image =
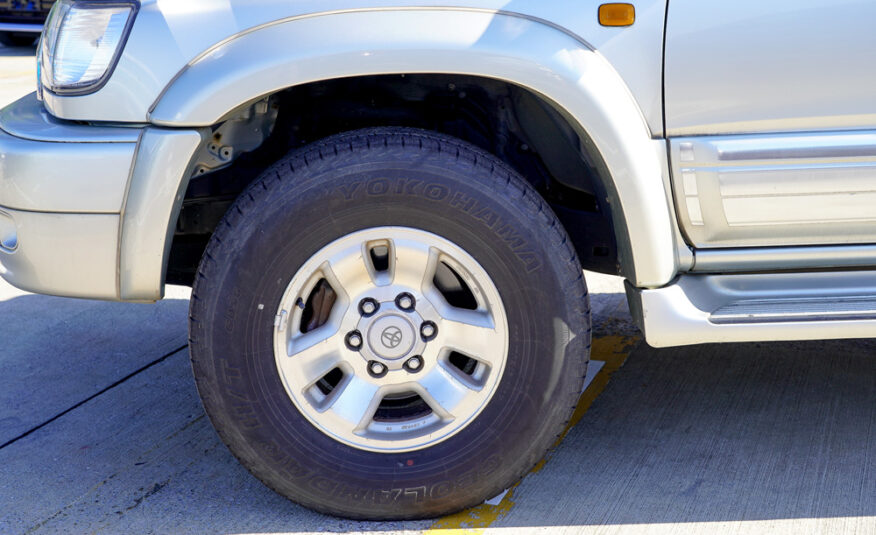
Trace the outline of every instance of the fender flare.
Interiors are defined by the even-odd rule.
[[[250,29],[218,43],[188,64],[168,85],[150,109],[149,118],[153,124],[170,127],[201,127],[216,124],[242,105],[282,89],[310,82],[376,74],[443,73],[483,76],[516,84],[539,94],[573,122],[573,126],[594,146],[611,179],[603,179],[617,238],[622,273],[634,286],[653,288],[670,283],[678,270],[672,213],[664,181],[665,167],[665,145],[654,141],[642,113],[623,80],[606,59],[581,38],[547,22],[511,13],[466,9],[417,8],[361,10],[294,17]]]

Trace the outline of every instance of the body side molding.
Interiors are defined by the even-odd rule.
[[[700,258],[700,250],[719,248],[846,246],[876,243],[876,212],[872,209],[876,194],[876,130],[810,133],[780,133],[672,138],[670,142],[675,194],[681,225]]]

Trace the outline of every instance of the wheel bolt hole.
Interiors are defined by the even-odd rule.
[[[422,339],[427,342],[432,340],[436,337],[437,333],[437,327],[435,323],[431,321],[426,321],[420,326],[420,331]]]
[[[345,336],[345,342],[349,350],[357,351],[361,349],[363,341],[361,333],[358,331],[352,331]]]
[[[398,308],[406,312],[413,311],[415,307],[416,303],[415,298],[409,293],[405,292],[397,295],[395,302]]]
[[[374,315],[378,311],[380,307],[379,303],[375,300],[371,298],[366,298],[360,301],[358,308],[360,315],[364,317],[369,317]]]
[[[388,368],[383,364],[379,362],[375,361],[369,361],[367,366],[368,372],[372,377],[379,378],[384,376],[388,372]]]
[[[421,356],[417,355],[412,357],[405,362],[403,366],[406,371],[413,373],[419,372],[423,367],[424,362]]]

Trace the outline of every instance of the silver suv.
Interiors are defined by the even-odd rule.
[[[357,518],[427,518],[477,504],[507,488],[544,455],[569,418],[585,376],[590,344],[590,310],[582,268],[624,276],[631,310],[650,344],[660,346],[736,341],[868,337],[876,332],[876,77],[873,32],[876,2],[782,1],[636,0],[634,4],[568,0],[371,0],[225,0],[60,0],[53,9],[40,43],[38,91],[0,111],[0,262],[4,279],[25,290],[65,296],[140,302],[161,300],[165,283],[191,284],[190,345],[194,374],[207,412],[223,440],[246,467],[275,491],[316,510]]]

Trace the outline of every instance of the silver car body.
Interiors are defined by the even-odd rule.
[[[209,128],[275,91],[310,82],[373,74],[446,73],[476,75],[512,82],[546,98],[595,147],[608,172],[603,185],[617,234],[621,273],[627,280],[631,307],[652,345],[676,345],[714,341],[829,338],[872,336],[876,323],[876,278],[861,269],[876,267],[876,145],[876,74],[866,68],[876,56],[873,33],[863,26],[876,15],[872,2],[844,0],[704,2],[696,0],[643,0],[635,2],[636,24],[622,28],[600,26],[596,13],[600,2],[561,0],[461,1],[448,5],[424,1],[145,0],[111,78],[96,92],[82,96],[44,95],[43,103],[30,96],[0,112],[0,257],[5,279],[28,290],[61,295],[132,301],[154,301],[162,296],[170,239],[198,150],[208,141]]]

